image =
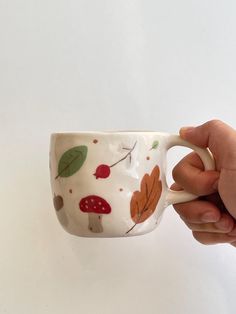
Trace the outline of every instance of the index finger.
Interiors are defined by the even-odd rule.
[[[198,196],[202,196],[211,194],[216,191],[217,182],[219,178],[219,172],[212,170],[205,171],[201,160],[198,155],[194,151],[181,160],[174,168],[172,172],[173,178],[177,184],[181,186],[185,190],[189,192]]]

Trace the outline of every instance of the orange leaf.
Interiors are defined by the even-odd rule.
[[[143,222],[153,214],[155,210],[162,192],[162,184],[159,178],[160,174],[159,166],[155,166],[150,175],[146,173],[142,179],[141,184],[140,191],[135,191],[132,196],[130,204],[131,216],[132,220],[137,224]]]

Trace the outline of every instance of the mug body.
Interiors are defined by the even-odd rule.
[[[50,170],[53,201],[57,216],[64,229],[73,235],[88,237],[120,237],[140,235],[152,231],[157,225],[165,207],[165,195],[167,188],[165,174],[165,165],[166,157],[165,140],[169,134],[154,132],[120,131],[122,132],[88,132],[66,133],[55,133],[51,134],[50,151]]]

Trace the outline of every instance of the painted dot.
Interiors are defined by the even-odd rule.
[[[88,204],[88,200],[86,200],[85,203]]]
[[[102,210],[105,210],[104,206],[103,208],[102,206]]]
[[[150,160],[150,157],[148,156],[145,158],[148,160]]]
[[[96,206],[94,206],[94,209],[96,209]]]
[[[122,192],[123,190],[123,188],[120,188],[119,191]]]
[[[88,208],[88,205],[85,205],[86,208]]]
[[[91,199],[91,202],[94,202],[94,199]]]
[[[72,189],[69,189],[69,193],[72,193]]]
[[[99,202],[97,203],[100,205],[103,203]]]
[[[95,139],[93,141],[94,144],[98,143],[98,141],[99,140]]]

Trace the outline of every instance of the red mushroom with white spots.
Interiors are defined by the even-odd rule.
[[[96,195],[90,195],[86,197],[81,199],[79,203],[79,207],[82,212],[88,213],[89,223],[88,227],[90,231],[94,232],[95,233],[99,233],[103,232],[102,221],[102,215],[105,214],[109,214],[111,211],[111,207],[106,200]]]

